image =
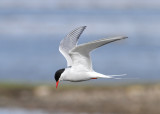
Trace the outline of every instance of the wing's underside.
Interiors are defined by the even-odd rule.
[[[93,50],[106,44],[119,40],[127,38],[128,37],[122,36],[118,36],[116,37],[106,38],[98,40],[93,41],[88,43],[81,44],[72,49],[71,52],[76,52],[80,53],[84,55],[87,54]]]
[[[80,68],[81,66],[81,69],[85,69],[92,70],[92,64],[89,53],[93,50],[106,44],[119,40],[127,38],[128,37],[123,36],[119,36],[117,37],[107,38],[98,40],[83,44],[77,46],[71,50],[70,55],[72,59],[73,64],[72,67],[78,67]]]
[[[83,27],[79,27],[70,32],[60,43],[59,50],[66,59],[67,61],[67,66],[72,66],[72,62],[71,58],[69,54],[69,51],[74,48],[77,44],[79,38],[82,33],[86,27],[87,26],[81,26]]]

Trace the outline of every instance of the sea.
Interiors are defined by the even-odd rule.
[[[129,37],[122,41],[118,41],[107,45],[95,50],[91,54],[93,69],[98,72],[108,75],[117,74],[127,74],[125,82],[155,82],[160,80],[160,31],[160,7],[159,9],[160,2],[155,0],[150,3],[143,0],[138,2],[127,2],[127,0],[113,1],[108,1],[102,0],[98,1],[84,0],[76,2],[72,0],[68,2],[64,1],[46,0],[47,1],[39,0],[28,1],[24,0],[21,1],[17,0],[1,0],[0,3],[0,78],[1,82],[6,82],[11,81],[33,83],[37,82],[54,83],[54,73],[59,69],[66,67],[66,61],[59,51],[59,43],[73,29],[80,26],[88,26],[81,36],[78,44],[84,43],[102,38],[107,38],[121,35]],[[121,82],[121,80],[116,81],[110,80],[106,82]],[[105,82],[104,80],[100,79],[97,83]]]

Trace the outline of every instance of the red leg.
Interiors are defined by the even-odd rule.
[[[90,78],[93,79],[98,79],[96,78]]]

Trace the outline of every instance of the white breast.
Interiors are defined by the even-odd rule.
[[[70,81],[77,82],[83,81],[91,79],[91,77],[89,73],[88,72],[80,71],[75,71],[75,70],[71,68],[69,68],[65,69],[65,70],[62,74],[60,78],[60,80],[66,81]]]

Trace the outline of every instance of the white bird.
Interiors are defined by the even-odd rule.
[[[59,50],[65,58],[67,61],[67,68],[59,69],[61,70],[56,71],[55,75],[56,85],[56,89],[58,86],[59,81],[66,81],[77,82],[84,81],[92,79],[103,78],[113,78],[116,76],[122,76],[126,74],[118,75],[106,75],[95,72],[92,68],[92,63],[90,57],[90,52],[97,48],[109,43],[119,40],[127,38],[126,36],[119,36],[110,38],[106,38],[98,40],[96,40],[91,42],[78,45],[77,44],[79,38],[82,33],[86,27],[87,26],[81,26],[83,27],[79,27],[70,32],[60,43]]]

